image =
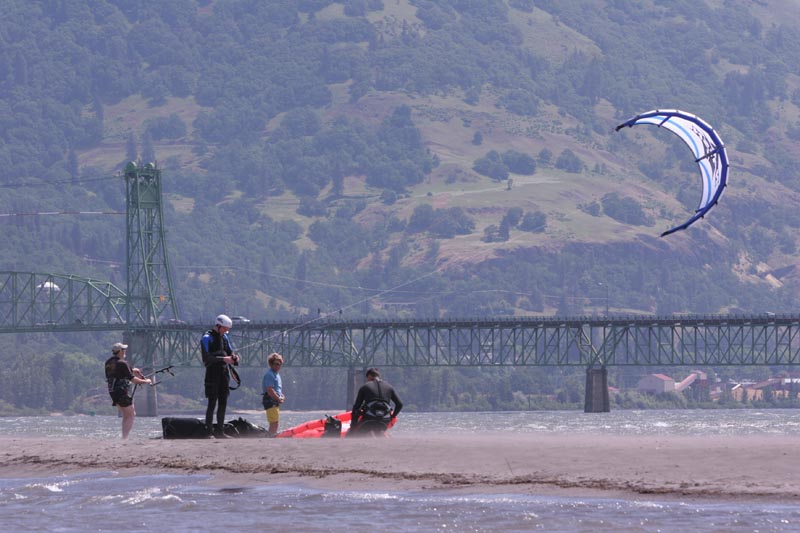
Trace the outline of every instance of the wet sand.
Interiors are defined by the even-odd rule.
[[[116,471],[128,475],[170,472],[211,474],[208,483],[222,487],[239,487],[276,483],[301,485],[334,490],[463,490],[472,493],[491,492],[582,496],[726,499],[767,499],[773,502],[800,503],[800,470],[797,438],[782,436],[688,436],[506,435],[449,436],[418,434],[405,434],[379,439],[275,439],[253,438],[197,440],[169,440],[133,438],[127,441],[80,438],[37,438],[0,436],[0,475],[7,477],[52,476],[64,473],[96,471]]]

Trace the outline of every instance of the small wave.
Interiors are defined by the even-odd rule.
[[[327,500],[339,500],[341,499],[373,502],[395,500],[399,499],[398,495],[381,492],[374,493],[357,491],[359,492],[344,492],[329,494],[323,494],[322,497]]]
[[[165,489],[155,487],[137,491],[137,492],[123,499],[119,503],[130,505],[157,504],[166,502],[170,503],[187,504],[192,504],[197,503],[192,500],[186,501],[178,495],[170,492],[165,492]]]

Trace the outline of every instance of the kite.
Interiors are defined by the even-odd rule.
[[[666,129],[677,135],[691,150],[699,167],[703,188],[701,200],[693,216],[683,223],[662,233],[662,237],[687,228],[706,214],[718,201],[727,183],[728,167],[728,158],[722,141],[710,125],[695,115],[678,110],[654,110],[635,116],[616,127],[616,132],[622,128],[643,124],[655,125]]]

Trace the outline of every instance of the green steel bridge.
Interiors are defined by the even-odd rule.
[[[767,315],[723,315],[571,317],[495,317],[434,319],[318,319],[237,324],[229,334],[245,366],[265,367],[268,355],[276,350],[284,355],[287,366],[364,368],[371,366],[578,366],[582,367],[625,366],[787,366],[800,364],[800,315]],[[186,324],[175,321],[149,324],[131,324],[126,320],[127,302],[124,291],[109,283],[71,276],[0,271],[0,333],[100,331],[121,331],[139,350],[131,350],[131,359],[141,366],[200,366],[199,337],[211,324]]]
[[[366,366],[578,366],[587,368],[587,399],[598,390],[606,389],[605,370],[608,366],[710,366],[753,365],[788,366],[800,364],[800,315],[727,315],[564,317],[501,317],[426,319],[332,319],[325,317],[294,321],[239,324],[229,333],[245,366],[265,367],[268,355],[275,350],[283,354],[287,365],[302,367],[344,367],[357,376]],[[0,333],[121,331],[130,348],[129,358],[144,370],[168,366],[201,366],[199,338],[211,324],[187,324],[179,321],[164,237],[160,170],[152,163],[142,166],[132,162],[125,167],[126,197],[127,280],[124,289],[106,281],[48,273],[0,272]],[[601,380],[588,377],[599,368],[603,371]]]

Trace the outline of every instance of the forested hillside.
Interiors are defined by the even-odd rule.
[[[800,95],[800,6],[790,2],[731,0],[475,0],[175,0],[10,0],[0,15],[0,222],[4,236],[0,269],[75,274],[125,284],[125,217],[110,215],[33,215],[44,212],[125,210],[124,186],[119,171],[128,160],[155,161],[163,171],[169,253],[182,320],[205,321],[222,311],[258,320],[325,315],[408,317],[533,314],[793,312],[798,279]],[[678,138],[655,128],[613,131],[627,117],[655,108],[679,108],[703,117],[721,134],[731,160],[730,182],[717,207],[688,229],[661,239],[658,234],[688,218],[699,203],[701,187],[696,165]],[[48,338],[17,340],[24,351],[36,354],[104,351],[108,339]],[[555,393],[555,382],[544,378],[535,388]],[[96,356],[81,354],[78,359],[89,368]]]

